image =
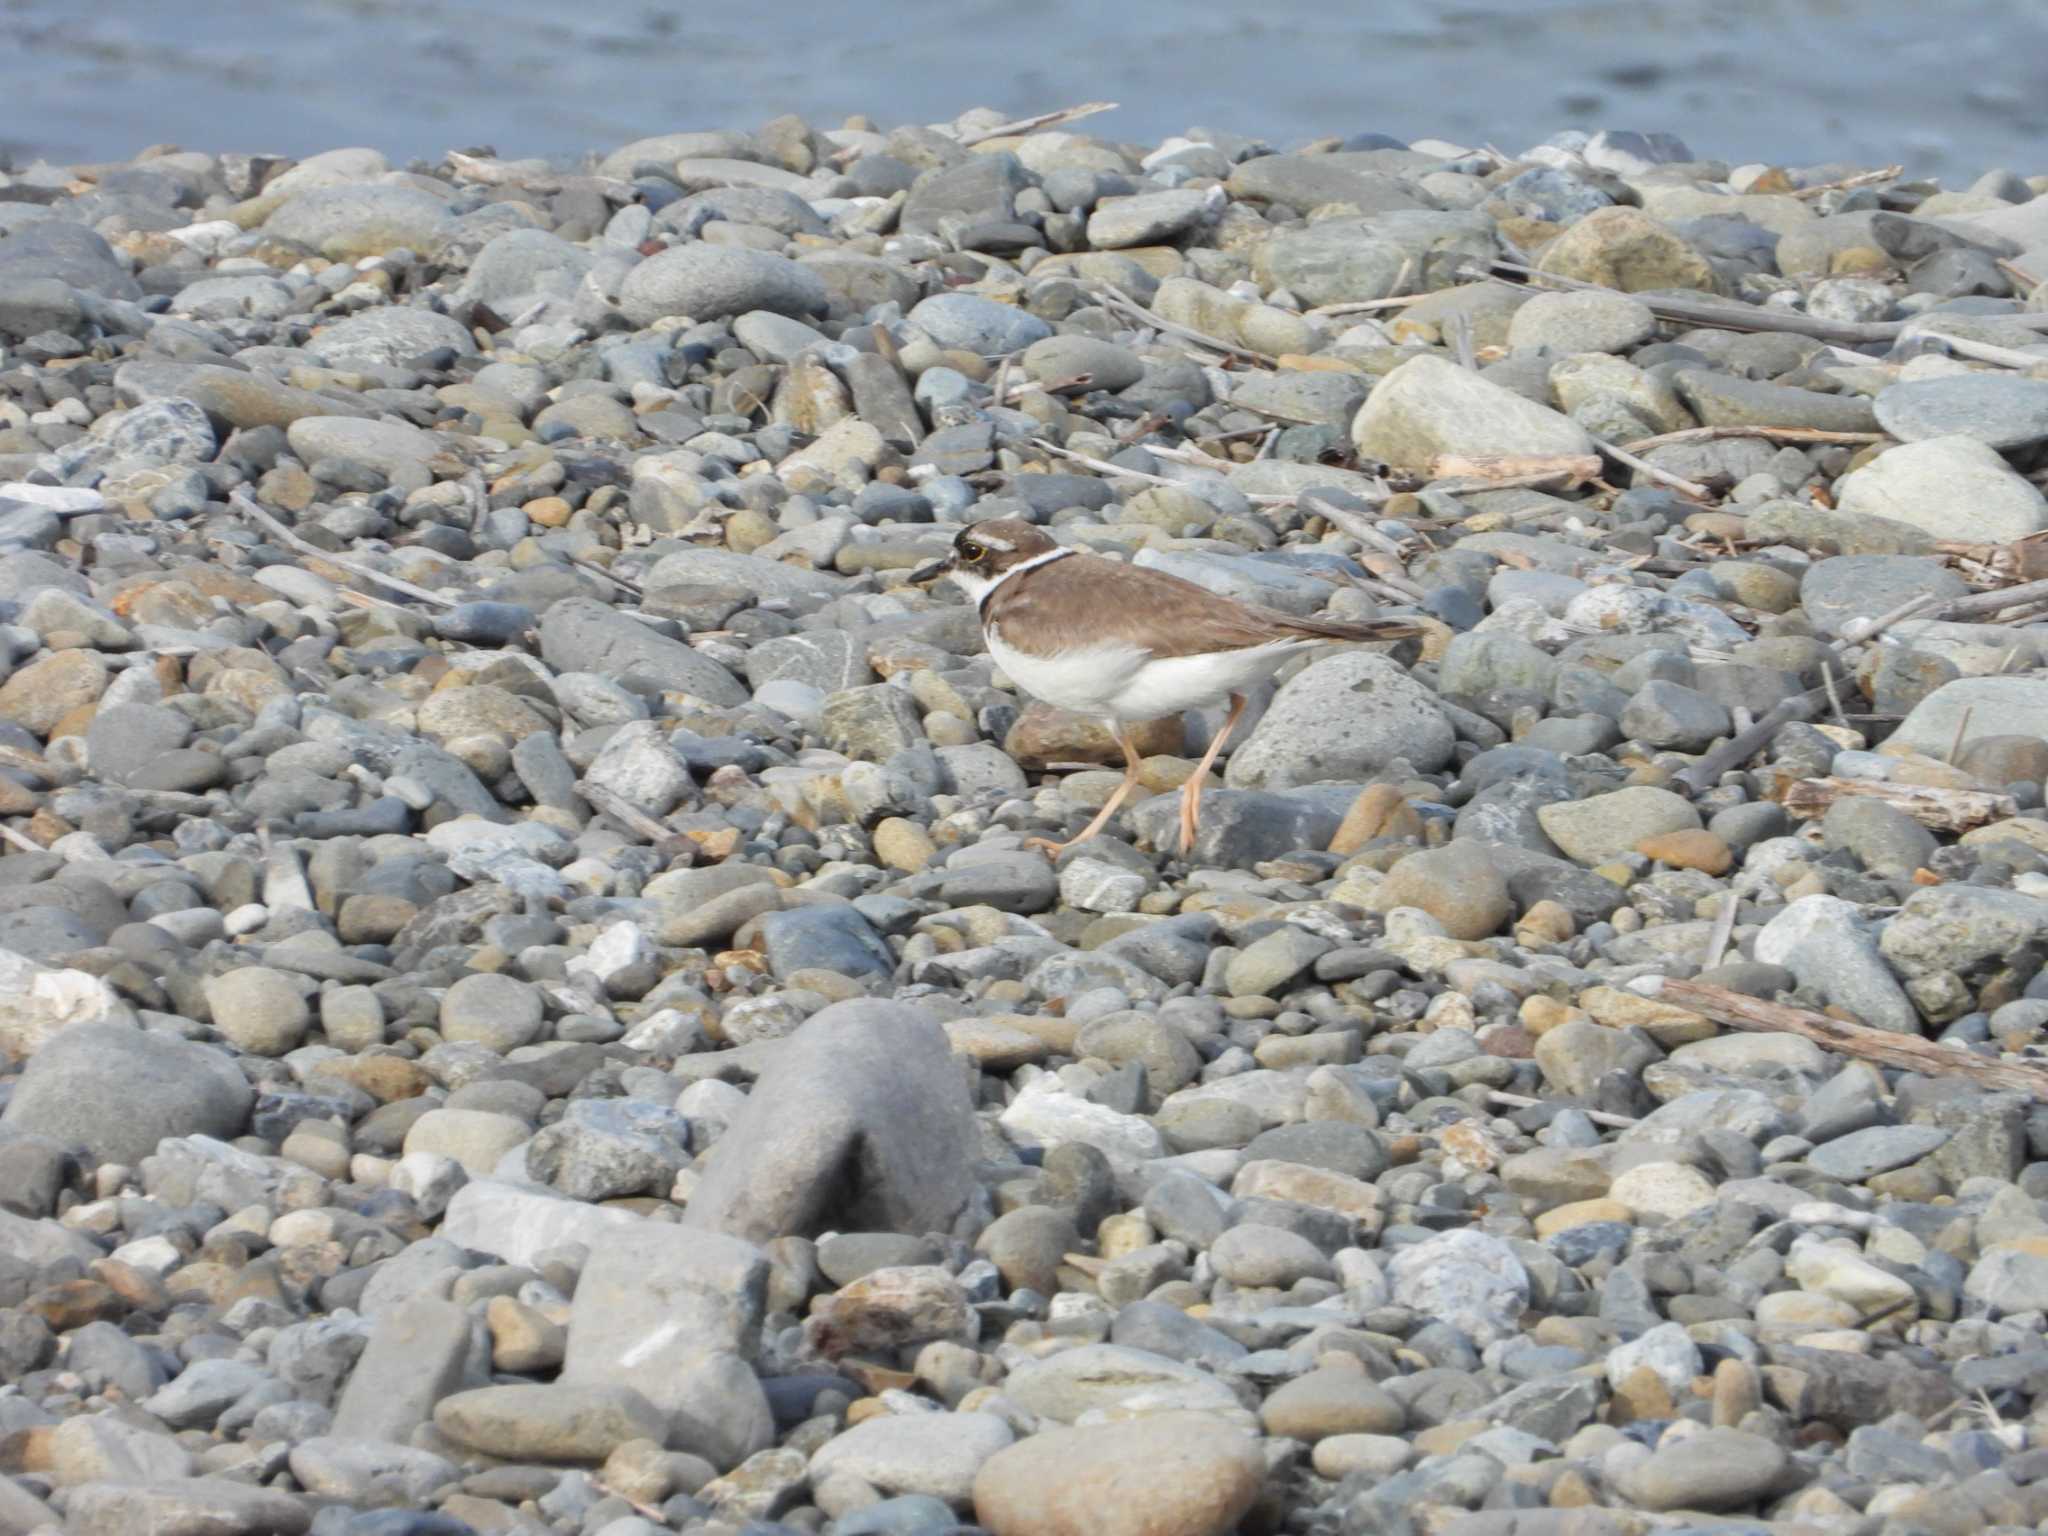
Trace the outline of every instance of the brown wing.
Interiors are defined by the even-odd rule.
[[[1418,626],[1400,621],[1343,622],[1301,618],[1227,597],[1171,573],[1078,554],[1030,570],[1004,584],[992,604],[991,618],[1007,624],[1023,624],[1059,635],[1074,634],[1076,645],[1119,641],[1158,657],[1203,655],[1290,640],[1387,641],[1420,634]]]

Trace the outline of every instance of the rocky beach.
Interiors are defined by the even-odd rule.
[[[1511,146],[1362,135],[1283,145],[1211,130],[1131,145],[1082,110],[909,126],[861,118],[659,133],[573,162],[338,148],[303,159],[154,147],[123,163],[23,163],[0,175],[0,1536],[946,1536],[2016,1536],[2048,1525],[2048,176],[2018,164],[1937,184],[1885,164],[1716,161],[1672,133],[1576,132]],[[988,658],[973,608],[908,576],[986,517],[1302,617],[1410,620],[1420,638],[1312,653],[1259,693],[1180,857],[1177,800],[1223,712],[1146,726],[1140,798],[1054,861],[1025,844],[1076,832],[1117,787],[1122,757],[1102,726],[1031,701]]]

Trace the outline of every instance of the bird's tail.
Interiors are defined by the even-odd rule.
[[[1417,637],[1423,634],[1422,627],[1411,621],[1393,619],[1352,622],[1314,619],[1295,619],[1289,621],[1289,628],[1305,639],[1323,639],[1348,643],[1385,642]]]

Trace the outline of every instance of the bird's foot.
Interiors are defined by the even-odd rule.
[[[1198,823],[1199,797],[1192,780],[1182,790],[1179,809],[1179,853],[1183,859],[1190,857],[1194,849]]]

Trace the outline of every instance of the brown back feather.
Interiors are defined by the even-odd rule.
[[[987,600],[986,620],[994,626],[1043,625],[1070,639],[1065,649],[1117,641],[1161,658],[1203,655],[1284,641],[1376,642],[1412,637],[1422,632],[1415,624],[1397,620],[1354,622],[1301,618],[1224,596],[1169,572],[1112,562],[1080,551],[1009,578]],[[1171,613],[1170,625],[1156,629],[1162,614]]]

